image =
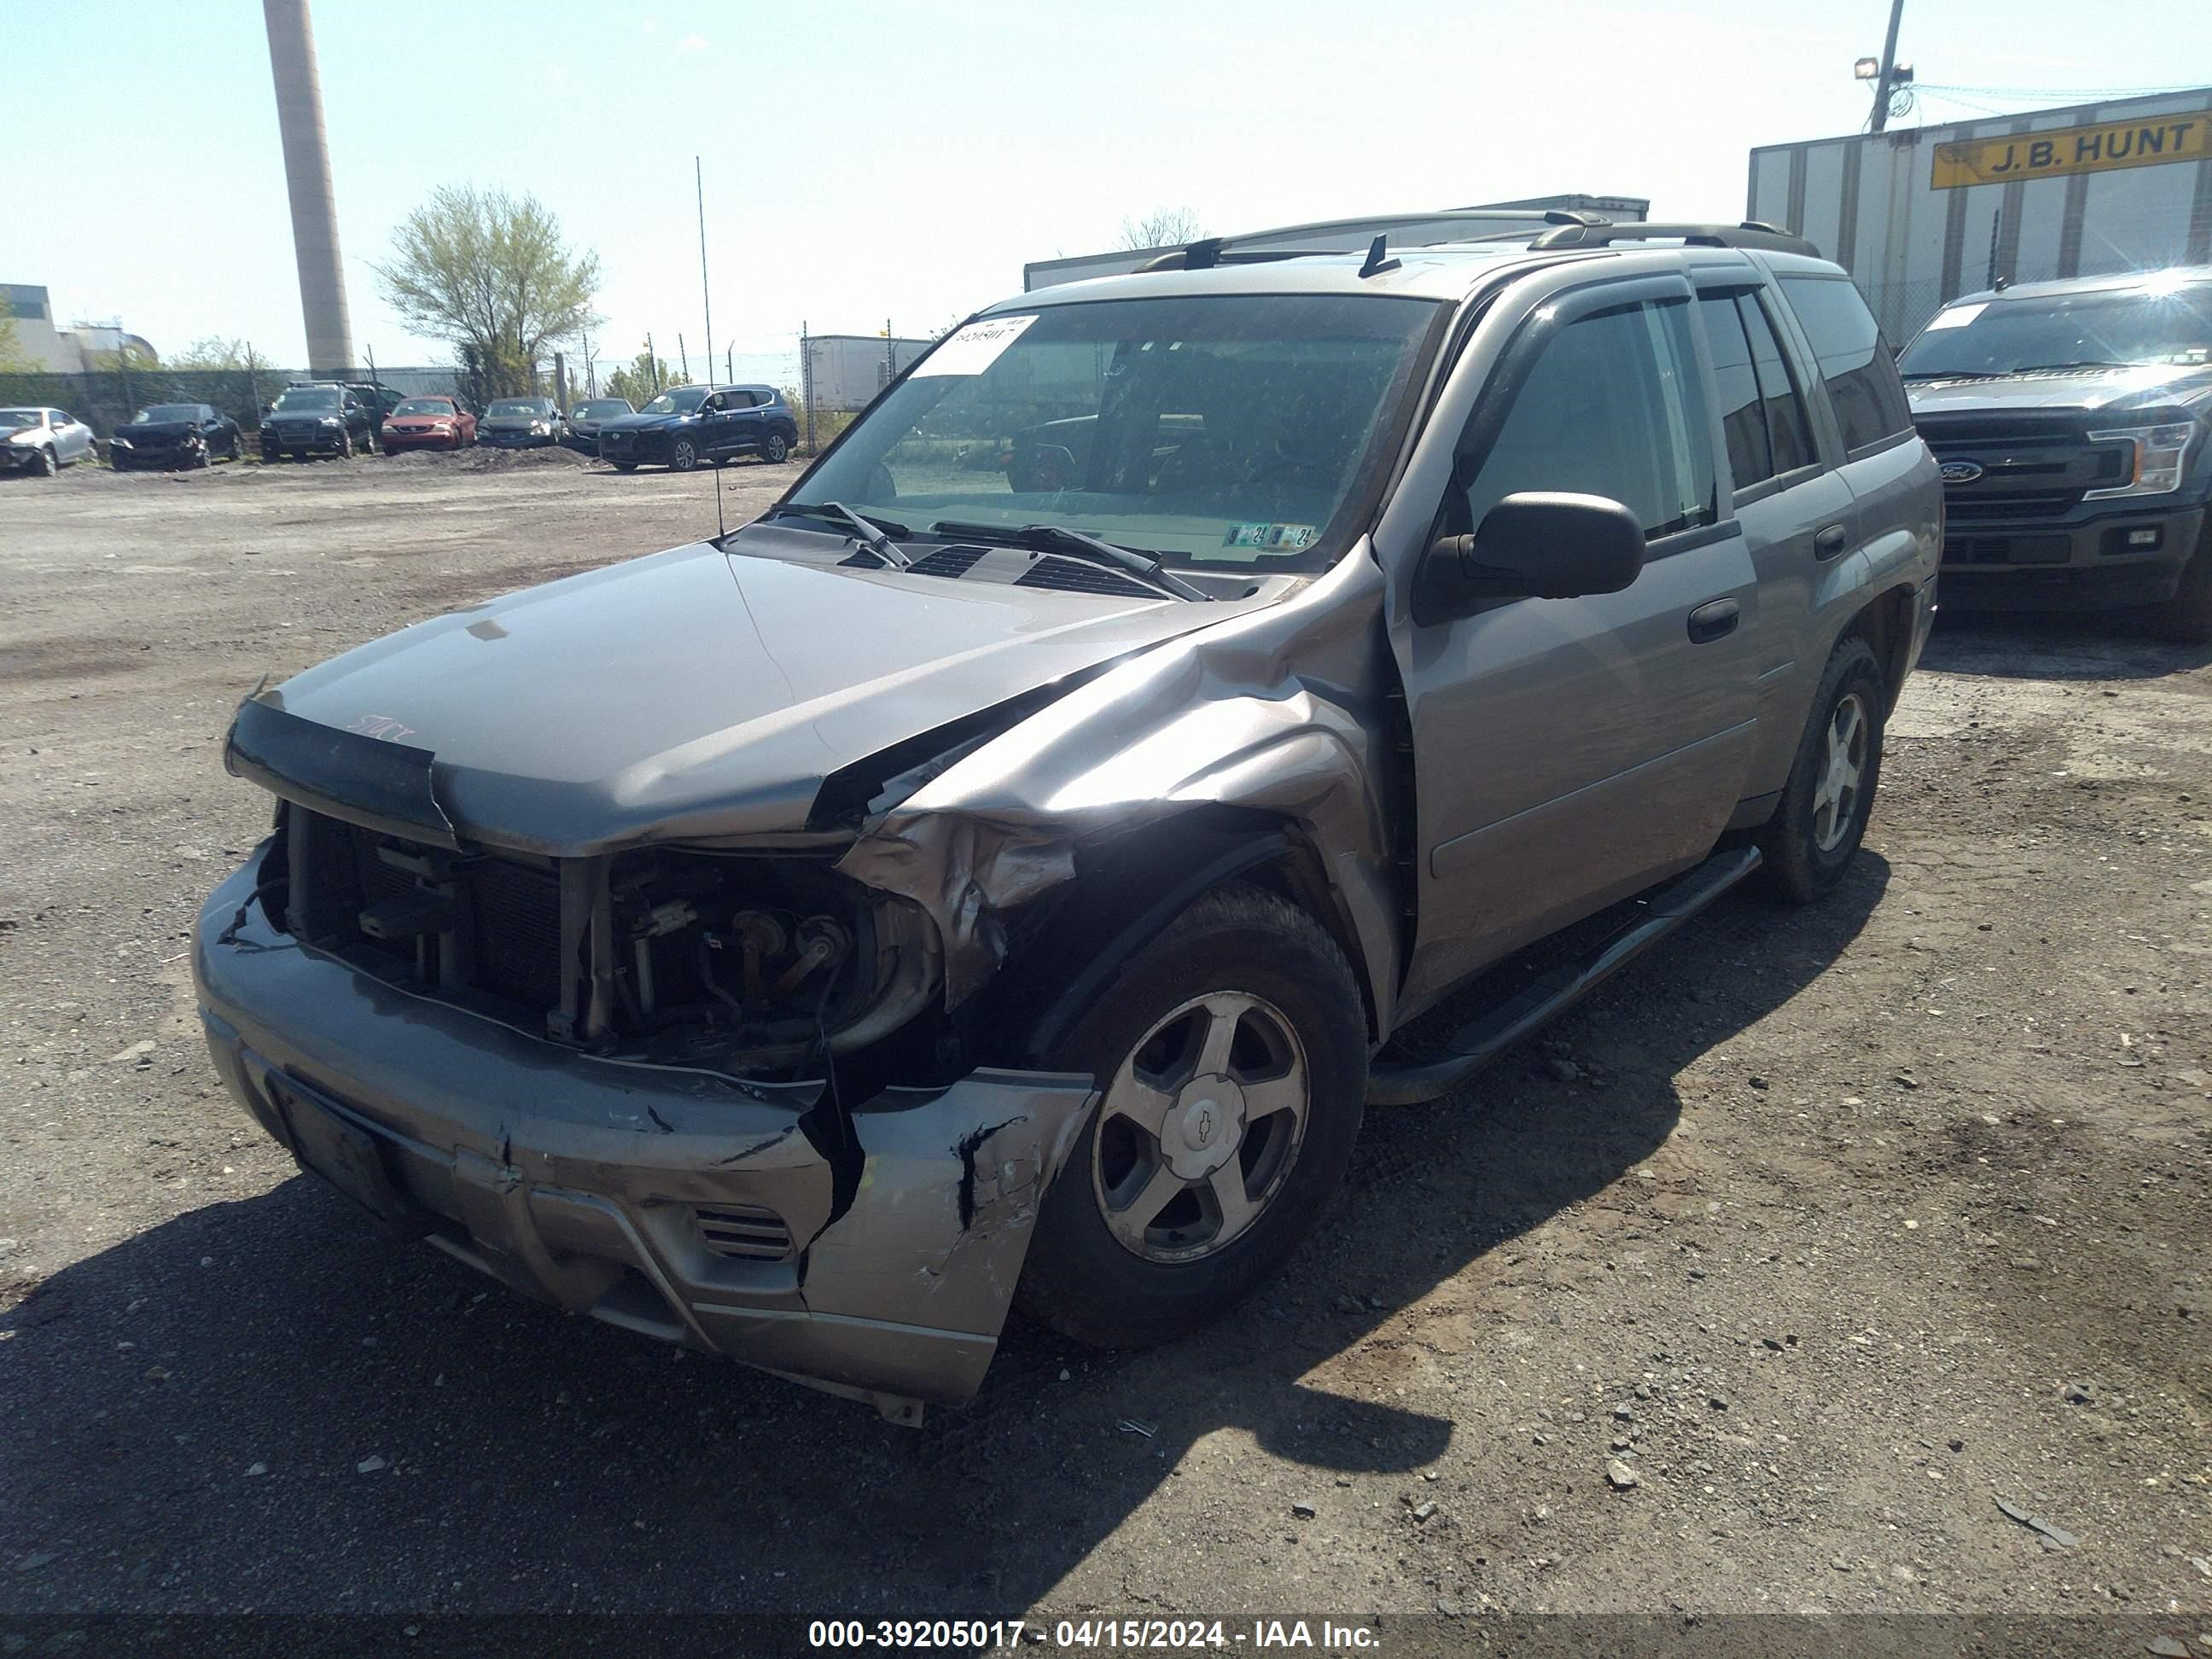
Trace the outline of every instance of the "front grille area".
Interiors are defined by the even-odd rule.
[[[771,1210],[753,1204],[695,1207],[694,1218],[708,1251],[728,1259],[770,1261],[784,1260],[793,1253],[793,1241],[787,1224]]]
[[[1993,524],[2045,520],[2063,516],[2082,503],[2087,490],[2124,481],[2130,459],[2126,445],[2090,442],[2086,433],[2096,420],[2040,415],[1978,415],[1923,416],[1918,424],[1939,462],[1968,461],[1983,470],[1977,478],[1945,483],[1946,519],[1953,524]]]
[[[560,884],[555,869],[489,854],[452,853],[299,811],[289,833],[301,840],[301,861],[294,869],[306,886],[288,902],[291,930],[418,982],[495,1000],[535,1027],[562,1001]]]

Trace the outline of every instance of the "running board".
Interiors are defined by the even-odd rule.
[[[1755,847],[1719,853],[1654,895],[1642,916],[1581,960],[1550,971],[1455,1035],[1449,1053],[1433,1060],[1371,1069],[1365,1098],[1369,1105],[1413,1104],[1447,1094],[1496,1056],[1559,1014],[1650,947],[1660,942],[1758,869],[1763,859]]]

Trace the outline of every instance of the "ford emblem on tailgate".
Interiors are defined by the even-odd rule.
[[[1942,462],[1939,469],[1942,480],[1948,484],[1960,484],[1971,483],[1983,477],[1984,469],[1977,462],[1968,459],[1956,459]]]

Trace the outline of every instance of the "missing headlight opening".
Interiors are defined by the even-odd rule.
[[[663,847],[574,860],[431,847],[293,806],[285,811],[288,888],[276,910],[287,930],[393,983],[428,993],[600,1055],[777,1081],[819,1073],[824,1059],[860,1047],[905,1023],[926,1000],[933,981],[931,929],[911,902],[861,888],[817,856],[734,855]]]

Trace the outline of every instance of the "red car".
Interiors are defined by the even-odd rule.
[[[380,432],[381,447],[389,454],[413,448],[459,449],[477,442],[477,418],[454,398],[439,395],[409,398],[398,404],[386,418]]]

